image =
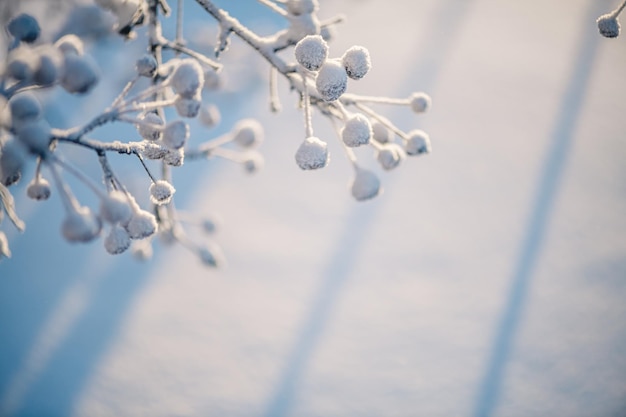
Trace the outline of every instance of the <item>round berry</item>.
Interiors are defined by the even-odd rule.
[[[361,46],[353,46],[344,53],[341,60],[347,74],[351,78],[357,80],[365,76],[371,68],[370,56],[368,50]]]
[[[361,114],[356,114],[347,119],[344,127],[341,132],[341,135],[344,143],[349,147],[357,147],[368,143],[372,135],[372,128],[368,119]]]
[[[308,137],[299,147],[295,155],[296,162],[301,169],[306,170],[311,170],[325,167],[329,161],[329,153],[327,148],[327,144],[316,137]]]
[[[325,62],[328,56],[328,46],[325,40],[319,35],[310,35],[305,37],[296,44],[294,52],[296,59],[300,65],[310,71],[318,71]]]
[[[316,87],[318,92],[323,99],[327,101],[332,101],[336,100],[346,91],[347,85],[347,77],[346,72],[342,66],[336,61],[326,61],[319,71],[316,78]]]

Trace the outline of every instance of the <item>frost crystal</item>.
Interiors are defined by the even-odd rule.
[[[347,74],[343,67],[337,61],[327,61],[321,68],[318,73],[316,79],[316,86],[317,90],[324,100],[329,101],[337,100],[346,90],[347,86]]]
[[[172,197],[175,192],[175,188],[168,182],[164,180],[160,180],[152,183],[149,189],[150,193],[150,199],[153,204],[157,205],[161,205],[169,203],[171,201]]]
[[[327,144],[316,137],[308,137],[299,147],[295,155],[296,162],[301,169],[306,170],[311,170],[325,167],[329,161],[329,155],[327,147]]]
[[[612,13],[600,16],[597,20],[597,23],[600,34],[605,37],[610,38],[615,38],[619,36],[620,30],[620,24],[616,16]]]
[[[238,145],[245,148],[256,146],[263,141],[263,127],[259,122],[253,119],[244,119],[237,123],[233,130],[234,130],[234,136],[233,141]]]
[[[378,162],[380,163],[383,169],[387,170],[391,170],[397,167],[400,163],[405,157],[405,153],[403,149],[398,145],[394,143],[388,143],[383,145],[382,145],[381,149],[379,149],[377,157]]]
[[[166,125],[163,131],[163,141],[166,146],[171,149],[175,150],[183,147],[185,143],[189,136],[189,127],[184,121],[176,120],[171,122]]]
[[[370,138],[372,135],[372,128],[367,118],[361,114],[357,114],[348,118],[342,131],[341,134],[343,141],[348,147],[357,147],[369,143]]]
[[[104,246],[107,252],[111,254],[119,254],[124,252],[130,247],[131,241],[127,231],[120,226],[116,225],[111,228],[109,233],[106,237],[104,241]]]
[[[62,235],[70,242],[88,242],[96,238],[100,233],[102,226],[100,219],[92,213],[92,211],[87,207],[82,206],[68,212],[67,216],[62,224]]]
[[[356,176],[350,186],[352,196],[358,201],[363,201],[376,197],[380,192],[380,182],[376,174],[368,170],[357,168],[356,172]]]
[[[431,147],[430,140],[428,134],[421,130],[417,129],[409,132],[405,146],[406,153],[409,155],[416,155],[431,152]]]
[[[204,74],[201,66],[195,59],[182,59],[175,69],[171,77],[171,85],[175,93],[187,98],[194,98],[204,83]]]
[[[123,224],[127,224],[133,214],[128,198],[124,192],[117,190],[113,190],[106,197],[101,200],[100,209],[100,215],[102,219],[112,224],[122,223]]]
[[[328,45],[320,35],[308,35],[297,43],[294,51],[296,59],[305,69],[312,71],[317,71],[325,62],[328,56]]]
[[[27,188],[27,196],[32,199],[37,200],[46,200],[50,197],[51,193],[51,188],[49,182],[45,178],[39,177],[35,177],[29,184]]]
[[[7,26],[9,33],[17,39],[29,43],[34,42],[39,36],[40,32],[40,28],[36,19],[28,14],[21,14],[10,20]]]
[[[409,99],[410,106],[412,110],[416,113],[422,113],[428,111],[431,105],[431,98],[426,94],[422,92],[416,92],[411,95]]]
[[[361,46],[353,46],[346,51],[342,57],[342,63],[348,76],[353,79],[358,80],[365,76],[371,68],[370,56],[368,50]]]
[[[139,117],[139,121],[143,122],[136,125],[138,132],[143,139],[150,141],[155,141],[161,138],[161,128],[164,124],[163,119],[156,113],[151,112]],[[154,157],[149,159],[155,159]]]
[[[64,67],[63,74],[60,81],[64,89],[70,93],[79,93],[83,94],[89,92],[97,83],[99,79],[98,70],[94,61],[89,57],[85,55],[81,56],[73,54],[66,54],[64,58]]]

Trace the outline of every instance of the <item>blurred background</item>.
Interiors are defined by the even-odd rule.
[[[594,19],[618,6],[614,0],[520,1],[472,0],[321,0],[320,19],[343,13],[347,16],[329,50],[334,58],[354,44],[368,47],[374,68],[363,80],[349,83],[348,92],[397,97],[424,90],[433,98],[432,112],[418,116],[405,107],[375,107],[402,129],[422,128],[430,134],[434,152],[426,157],[408,158],[396,171],[380,174],[385,193],[372,201],[357,204],[347,190],[353,172],[328,122],[317,113],[313,119],[316,136],[329,141],[331,164],[319,172],[301,172],[292,157],[304,137],[303,117],[285,83],[280,84],[283,112],[269,113],[266,63],[237,40],[225,56],[224,89],[204,97],[220,106],[223,123],[211,132],[191,126],[196,144],[230,129],[240,118],[257,117],[265,126],[264,169],[250,177],[240,166],[217,160],[187,164],[173,173],[179,209],[222,219],[214,240],[223,247],[229,266],[220,270],[207,269],[191,251],[157,242],[153,259],[141,264],[128,253],[113,258],[104,251],[101,240],[78,247],[61,239],[62,207],[58,195],[40,204],[25,197],[25,180],[12,189],[28,230],[21,235],[4,221],[14,257],[0,262],[0,416],[328,416],[626,416],[626,134],[626,38],[606,39],[599,36]],[[144,48],[144,30],[130,43],[108,34],[109,24],[89,8],[66,24],[68,2],[5,2],[16,10],[29,10],[41,20],[45,37],[83,30],[92,38],[89,49],[105,75],[93,95],[75,98],[58,91],[45,94],[47,118],[57,127],[80,125],[104,109],[133,73],[134,61]],[[262,35],[284,28],[284,22],[256,1],[215,1]],[[212,20],[191,0],[185,2],[185,33],[190,45],[209,53],[217,30]],[[139,165],[119,156],[111,162],[134,191],[147,193],[148,181]],[[63,152],[94,178],[99,175],[94,155],[66,147]],[[107,126],[93,134],[103,140],[137,140],[133,127]],[[370,151],[357,153],[364,166],[378,169]],[[93,203],[88,191],[75,184],[73,188],[85,204]],[[173,18],[163,28],[173,39]]]

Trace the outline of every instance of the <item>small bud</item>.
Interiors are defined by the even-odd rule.
[[[201,65],[195,60],[190,58],[181,60],[171,76],[171,85],[175,93],[187,98],[193,98],[204,84],[204,75]]]
[[[151,54],[145,54],[137,60],[135,67],[138,75],[149,78],[153,77],[157,68],[157,63],[155,59]]]
[[[156,141],[160,139],[162,132],[162,126],[165,124],[163,120],[158,114],[153,112],[150,112],[143,115],[140,115],[138,119],[145,123],[137,124],[136,127],[138,132],[143,139],[150,141]]]
[[[9,101],[9,106],[10,108],[13,126],[17,127],[22,124],[37,120],[41,117],[42,111],[41,105],[34,95],[29,92],[22,92],[12,97]]]
[[[78,242],[88,242],[96,238],[100,233],[102,226],[100,219],[92,213],[92,212],[88,207],[82,206],[69,212],[62,224],[62,233],[66,240],[73,243]]]
[[[11,257],[11,253],[10,249],[6,235],[3,231],[0,230],[0,260],[2,260],[2,258],[9,258]]]
[[[342,57],[342,63],[348,76],[353,79],[358,80],[365,76],[371,68],[371,63],[369,53],[366,48],[359,46],[353,46],[346,51]]]
[[[376,197],[381,191],[379,178],[374,173],[368,170],[357,168],[355,177],[350,186],[352,196],[358,201],[364,201]]]
[[[203,263],[208,266],[213,267],[222,267],[225,263],[225,259],[221,249],[219,246],[212,244],[197,249],[197,253]]]
[[[318,71],[325,62],[328,56],[328,45],[320,35],[310,35],[305,37],[296,44],[294,52],[296,59],[300,65],[310,71]]]
[[[64,65],[63,74],[60,81],[62,86],[67,92],[83,94],[88,92],[93,89],[99,80],[99,72],[97,67],[92,58],[86,55],[81,56],[73,54],[66,54],[64,58]]]
[[[129,200],[125,193],[123,191],[113,190],[104,198],[100,201],[100,215],[104,221],[106,221],[111,224],[127,224],[133,213]]]
[[[26,14],[20,14],[9,21],[7,28],[10,34],[17,39],[29,43],[33,42],[40,36],[40,28],[38,22],[33,16]]]
[[[178,167],[184,165],[184,148],[178,149],[172,149],[167,152],[162,160],[168,165]]]
[[[615,38],[619,36],[620,32],[620,24],[617,17],[612,13],[606,14],[599,17],[596,22],[601,35],[608,38]]]
[[[158,180],[150,185],[149,189],[150,193],[150,199],[153,204],[158,205],[162,205],[167,204],[171,201],[172,197],[176,190],[170,183],[164,180]]]
[[[184,121],[176,120],[171,122],[166,125],[163,131],[163,141],[166,146],[171,149],[174,150],[182,148],[189,136],[189,127]]]
[[[53,44],[65,55],[72,54],[80,56],[84,54],[84,46],[82,40],[77,36],[73,34],[69,34],[62,37]]]
[[[430,153],[431,151],[431,145],[429,137],[427,133],[421,130],[417,129],[409,132],[407,140],[405,144],[405,150],[408,155],[414,155]]]
[[[118,254],[125,252],[130,246],[131,240],[128,233],[125,229],[118,225],[114,225],[111,229],[109,233],[104,240],[104,247],[108,253],[113,255]]]
[[[27,196],[32,199],[40,201],[42,200],[46,200],[50,197],[51,193],[51,187],[49,183],[45,178],[38,176],[33,179],[29,184],[27,188]]]
[[[142,209],[136,209],[127,225],[125,227],[131,239],[142,239],[153,235],[156,231],[158,226],[154,215]]]
[[[392,134],[391,130],[377,120],[372,123],[373,139],[382,144],[390,142],[392,138]]]
[[[295,155],[296,162],[301,169],[306,170],[311,170],[325,167],[329,161],[329,153],[327,148],[327,144],[316,137],[308,137],[299,147]]]
[[[425,93],[421,92],[417,92],[412,94],[409,98],[410,106],[412,110],[416,113],[421,113],[425,112],[429,110],[431,106],[431,98]]]
[[[346,72],[342,66],[335,61],[327,61],[321,68],[318,73],[316,79],[316,87],[318,92],[324,100],[329,101],[337,100],[346,90],[347,86],[347,77]]]
[[[194,97],[190,98],[179,95],[176,100],[174,104],[177,112],[181,117],[191,118],[195,118],[198,114],[202,103],[201,100],[201,96],[198,92]]]
[[[391,170],[397,167],[400,163],[405,157],[405,153],[403,149],[398,145],[394,143],[388,143],[383,145],[382,145],[381,149],[378,150],[377,159],[383,169],[387,170]]]
[[[262,142],[264,138],[263,126],[255,119],[243,119],[236,124],[233,130],[233,141],[238,145],[245,148],[256,146]]]
[[[357,147],[368,143],[372,135],[372,128],[367,118],[360,114],[356,114],[347,119],[344,127],[341,132],[342,139],[346,146],[351,147]]]
[[[213,127],[219,124],[221,120],[221,115],[218,107],[212,104],[211,104],[201,106],[198,118],[201,123],[205,126],[209,128]]]

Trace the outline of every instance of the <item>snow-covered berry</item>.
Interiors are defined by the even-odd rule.
[[[325,40],[319,35],[309,35],[300,40],[296,45],[294,51],[297,62],[309,71],[318,71],[325,62],[328,56],[328,46]]]
[[[104,246],[107,252],[112,255],[124,253],[130,246],[131,240],[127,231],[122,227],[118,225],[114,225],[104,240]]]
[[[405,145],[405,150],[408,155],[414,155],[430,153],[431,151],[431,145],[429,135],[425,132],[421,130],[417,129],[409,132],[407,138]]]
[[[136,126],[138,132],[143,139],[150,141],[154,141],[159,140],[162,134],[162,126],[165,124],[163,120],[158,114],[153,112],[149,112],[139,116],[138,120],[143,123],[138,123]],[[149,159],[155,159],[154,157]]]
[[[612,13],[606,14],[599,17],[596,22],[601,35],[608,38],[615,38],[619,36],[620,32],[620,24],[617,17]]]
[[[198,117],[199,121],[205,126],[209,128],[213,127],[219,124],[221,120],[221,115],[218,107],[213,104],[208,104],[201,106]]]
[[[137,60],[135,66],[137,73],[141,76],[151,78],[153,77],[157,68],[157,61],[152,55],[148,54],[144,54]]]
[[[319,6],[318,0],[287,0],[286,4],[288,13],[292,15],[297,16],[304,14],[310,14],[318,10]]]
[[[62,55],[57,48],[55,48],[49,45],[44,45],[36,49],[39,56],[39,61],[36,69],[33,75],[33,79],[36,84],[43,86],[49,86],[55,83],[60,78],[63,67],[63,59]]]
[[[217,71],[212,68],[209,68],[204,71],[204,81],[203,88],[208,91],[212,91],[216,90],[220,88],[223,82],[222,77]]]
[[[150,185],[149,189],[151,202],[156,205],[160,205],[167,204],[171,201],[172,197],[176,190],[170,183],[164,180],[158,180]]]
[[[379,121],[376,120],[372,122],[373,139],[380,143],[386,143],[392,140],[392,134],[391,130]]]
[[[37,176],[28,184],[27,189],[27,196],[32,199],[41,201],[42,200],[46,200],[50,197],[51,193],[51,187],[49,182],[43,177]]]
[[[307,137],[298,149],[295,155],[296,162],[301,169],[306,170],[311,170],[325,167],[329,161],[329,153],[327,148],[327,144],[316,137]]]
[[[133,213],[128,197],[123,191],[117,190],[113,190],[104,198],[100,201],[100,215],[103,220],[113,224],[121,223],[119,224],[127,224]]]
[[[317,74],[316,81],[316,87],[318,92],[324,100],[329,101],[337,100],[346,90],[347,86],[347,74],[343,67],[337,61],[326,61]]]
[[[30,46],[23,45],[11,50],[7,58],[6,69],[6,75],[7,75],[17,80],[31,80],[38,66],[39,58]]]
[[[86,55],[77,55],[68,53],[64,57],[64,64],[63,73],[60,81],[62,86],[67,92],[83,94],[88,92],[96,85],[99,80],[99,71],[95,63],[91,57]]]
[[[168,165],[176,167],[182,166],[184,163],[184,148],[178,149],[171,149],[167,152],[163,158],[163,161]]]
[[[162,159],[166,156],[169,151],[168,148],[157,143],[148,142],[144,142],[139,149],[140,154],[148,159],[154,160],[158,160]]]
[[[425,112],[429,110],[431,106],[431,98],[426,93],[420,92],[414,92],[409,98],[409,103],[412,110],[416,113],[421,113]]]
[[[31,152],[38,155],[43,155],[48,151],[51,137],[49,123],[42,119],[22,123],[16,130],[17,135],[16,136],[19,141]]]
[[[136,205],[134,212],[131,217],[129,222],[125,226],[130,238],[133,239],[142,239],[153,235],[157,230],[157,223],[154,215],[144,210],[140,209]]]
[[[355,177],[350,186],[352,196],[358,201],[362,201],[374,198],[381,192],[380,181],[376,174],[368,170],[357,168]]]
[[[262,142],[264,137],[264,133],[262,125],[256,119],[243,119],[237,123],[233,129],[233,141],[239,146],[246,148],[256,146]]]
[[[183,147],[185,143],[189,136],[189,126],[184,122],[179,120],[175,120],[167,124],[163,130],[163,141],[166,146],[171,149],[179,149]]]
[[[398,145],[394,143],[388,143],[381,146],[377,153],[377,159],[383,169],[387,170],[391,170],[397,167],[400,163],[405,157],[405,151]]]
[[[70,242],[88,242],[96,238],[100,233],[102,226],[101,220],[91,211],[89,207],[84,206],[80,206],[68,212],[66,217],[62,224],[62,235]]]
[[[14,139],[10,139],[2,144],[0,151],[0,182],[7,186],[14,184],[19,181],[26,156],[24,148]]]
[[[341,59],[343,65],[348,76],[353,79],[358,80],[365,76],[371,68],[371,62],[369,53],[367,49],[361,46],[353,46],[344,53]]]
[[[54,45],[65,55],[70,54],[79,55],[83,55],[84,51],[84,46],[82,40],[77,36],[73,34],[67,34],[62,37],[56,41]]]
[[[355,114],[347,119],[344,127],[341,132],[342,139],[346,146],[351,147],[357,147],[368,143],[372,135],[372,128],[368,119],[363,114]]]
[[[199,91],[195,96],[191,97],[187,97],[180,95],[176,98],[174,105],[179,116],[187,118],[195,118],[198,114],[202,103]]]
[[[188,98],[193,98],[204,84],[204,73],[200,64],[195,59],[181,59],[172,74],[170,83],[175,93]]]
[[[9,33],[18,40],[30,43],[34,42],[39,36],[41,31],[37,20],[31,15],[23,13],[10,20],[7,27]]]
[[[34,121],[40,118],[42,113],[42,108],[40,103],[32,93],[28,92],[22,92],[11,97],[9,101],[9,106],[11,114],[13,126],[17,127],[22,124]]]

